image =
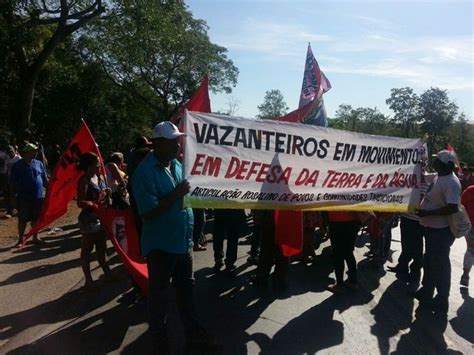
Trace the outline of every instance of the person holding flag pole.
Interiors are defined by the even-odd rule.
[[[99,205],[106,206],[110,205],[111,193],[100,173],[101,164],[97,155],[91,152],[87,152],[82,154],[77,168],[84,173],[77,182],[77,204],[82,210],[78,217],[79,223],[79,228],[82,235],[81,250],[80,259],[85,278],[85,290],[96,290],[92,277],[90,269],[90,255],[95,245],[99,264],[103,270],[106,281],[113,281],[114,277],[106,262],[106,236],[100,222],[99,218],[95,213]]]

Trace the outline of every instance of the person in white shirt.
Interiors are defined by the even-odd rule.
[[[450,248],[454,241],[454,237],[449,227],[448,216],[457,212],[461,201],[461,183],[454,173],[455,165],[457,160],[454,154],[447,150],[441,150],[436,156],[433,166],[437,174],[424,197],[417,213],[420,218],[420,223],[424,228],[425,244],[426,248],[423,263],[424,275],[422,282],[423,287],[414,295],[422,304],[441,312],[447,313],[449,305],[448,301],[451,282]],[[435,288],[438,293],[433,299]]]

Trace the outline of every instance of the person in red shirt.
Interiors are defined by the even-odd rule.
[[[472,229],[467,237],[466,235],[467,249],[464,256],[463,269],[464,271],[461,277],[460,284],[464,286],[468,287],[469,283],[469,274],[473,264],[474,260],[474,228],[470,228]],[[464,190],[461,197],[461,203],[465,208],[469,216],[472,225],[474,225],[474,185],[471,185]]]
[[[346,262],[348,269],[348,280],[347,285],[352,288],[357,288],[357,270],[356,261],[353,253],[356,237],[359,230],[360,226],[355,213],[351,212],[335,211],[329,213],[329,232],[333,254],[336,279],[336,283],[328,286],[327,289],[334,293],[338,293],[342,291],[344,287],[343,279],[344,271],[344,262]]]

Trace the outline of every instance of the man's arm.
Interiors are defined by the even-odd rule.
[[[450,215],[457,212],[458,210],[458,205],[456,204],[447,204],[447,205],[437,209],[431,210],[420,209],[416,210],[416,214],[421,217],[432,216],[441,215],[439,216],[446,215]]]

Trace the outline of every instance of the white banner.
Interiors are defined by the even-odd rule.
[[[421,166],[419,162],[424,150],[422,140],[382,136],[375,136],[301,124],[279,122],[266,120],[256,120],[187,111],[185,119],[185,157],[184,162],[185,176],[191,184],[191,191],[186,198],[186,204],[198,208],[243,208],[262,209],[384,211],[389,212],[404,212],[418,206]]]

